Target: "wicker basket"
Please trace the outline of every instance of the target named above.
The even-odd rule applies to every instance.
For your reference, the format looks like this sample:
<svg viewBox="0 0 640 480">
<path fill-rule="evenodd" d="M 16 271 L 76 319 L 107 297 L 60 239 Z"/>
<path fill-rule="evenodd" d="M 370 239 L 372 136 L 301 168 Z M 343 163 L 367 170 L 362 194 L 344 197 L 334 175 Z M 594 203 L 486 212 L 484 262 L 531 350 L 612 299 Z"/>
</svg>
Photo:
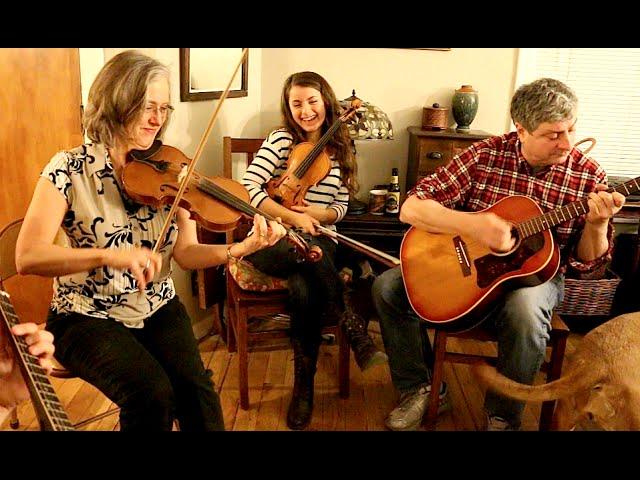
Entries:
<svg viewBox="0 0 640 480">
<path fill-rule="evenodd" d="M 596 280 L 581 280 L 566 278 L 565 283 L 564 298 L 561 304 L 556 307 L 555 312 L 562 315 L 591 316 L 605 316 L 611 313 L 614 297 L 617 289 L 620 283 L 621 279 L 615 272 L 607 269 L 605 278 Z"/>
</svg>

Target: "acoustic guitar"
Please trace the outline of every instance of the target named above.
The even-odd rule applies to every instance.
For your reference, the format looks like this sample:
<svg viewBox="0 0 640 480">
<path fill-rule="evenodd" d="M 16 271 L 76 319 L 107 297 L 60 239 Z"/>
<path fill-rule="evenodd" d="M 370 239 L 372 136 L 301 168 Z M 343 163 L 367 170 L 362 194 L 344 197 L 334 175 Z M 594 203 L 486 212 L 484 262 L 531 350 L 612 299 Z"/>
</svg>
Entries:
<svg viewBox="0 0 640 480">
<path fill-rule="evenodd" d="M 19 323 L 18 317 L 11 302 L 9 294 L 0 288 L 0 312 L 6 328 L 9 333 L 9 341 L 14 351 L 14 357 L 20 368 L 24 379 L 29 391 L 41 431 L 70 431 L 75 430 L 61 404 L 50 382 L 46 371 L 40 366 L 38 357 L 29 353 L 27 344 L 24 338 L 13 335 L 10 331 L 11 327 Z"/>
<path fill-rule="evenodd" d="M 402 276 L 411 307 L 422 319 L 436 328 L 451 331 L 460 331 L 474 327 L 486 316 L 493 302 L 509 290 L 525 286 L 535 286 L 550 280 L 559 269 L 560 261 L 559 248 L 550 231 L 552 227 L 588 212 L 587 199 L 573 202 L 543 214 L 536 201 L 524 196 L 514 195 L 500 200 L 490 207 L 477 213 L 491 212 L 512 223 L 516 244 L 510 252 L 496 253 L 472 240 L 456 235 L 440 233 L 431 233 L 411 227 L 404 236 L 400 251 Z M 640 190 L 639 177 L 609 190 L 618 192 L 626 196 Z"/>
</svg>

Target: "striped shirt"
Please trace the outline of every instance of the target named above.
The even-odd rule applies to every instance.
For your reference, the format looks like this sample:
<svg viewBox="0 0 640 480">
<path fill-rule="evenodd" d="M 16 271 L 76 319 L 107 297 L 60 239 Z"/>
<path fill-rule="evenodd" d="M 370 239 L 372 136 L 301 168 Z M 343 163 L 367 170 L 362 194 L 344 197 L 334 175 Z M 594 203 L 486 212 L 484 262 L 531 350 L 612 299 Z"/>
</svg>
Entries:
<svg viewBox="0 0 640 480">
<path fill-rule="evenodd" d="M 576 148 L 572 149 L 566 162 L 562 164 L 547 166 L 535 171 L 522 155 L 522 145 L 515 131 L 501 136 L 492 137 L 475 143 L 452 159 L 450 163 L 437 169 L 434 173 L 423 178 L 407 195 L 416 195 L 422 199 L 433 199 L 448 208 L 474 212 L 486 209 L 501 199 L 513 195 L 523 195 L 535 200 L 544 213 L 571 202 L 585 199 L 598 183 L 606 183 L 606 173 L 594 160 L 586 156 Z M 579 261 L 576 256 L 576 247 L 585 224 L 585 216 L 583 215 L 553 227 L 552 231 L 560 248 L 563 260 L 561 270 L 566 272 L 567 265 L 583 276 L 601 269 L 610 260 L 613 246 L 613 226 L 610 220 L 608 233 L 609 249 L 604 255 L 592 261 L 586 262 Z"/>
<path fill-rule="evenodd" d="M 269 196 L 266 192 L 266 185 L 269 180 L 279 178 L 286 171 L 288 158 L 292 149 L 293 137 L 286 129 L 277 129 L 269 134 L 246 171 L 241 181 L 250 194 L 250 203 L 257 208 Z M 340 221 L 345 215 L 348 207 L 349 196 L 347 188 L 343 185 L 339 163 L 332 158 L 329 174 L 316 185 L 309 188 L 304 198 L 309 204 L 322 206 L 335 210 L 337 214 L 336 222 Z M 335 225 L 328 225 L 328 229 L 336 230 Z"/>
<path fill-rule="evenodd" d="M 56 154 L 45 167 L 40 176 L 48 179 L 60 192 L 66 200 L 68 208 L 63 220 L 62 227 L 72 248 L 103 248 L 117 250 L 130 250 L 137 246 L 152 249 L 158 238 L 171 205 L 164 206 L 159 210 L 149 206 L 135 204 L 121 195 L 107 150 L 101 145 L 87 144 L 68 151 L 63 151 Z M 55 277 L 51 309 L 57 313 L 76 313 L 101 318 L 112 318 L 132 328 L 142 328 L 144 320 L 175 296 L 174 283 L 170 276 L 172 251 L 177 235 L 177 226 L 175 217 L 158 252 L 162 255 L 162 269 L 144 291 L 144 295 L 139 294 L 137 282 L 130 271 L 103 266 L 91 270 Z"/>
</svg>

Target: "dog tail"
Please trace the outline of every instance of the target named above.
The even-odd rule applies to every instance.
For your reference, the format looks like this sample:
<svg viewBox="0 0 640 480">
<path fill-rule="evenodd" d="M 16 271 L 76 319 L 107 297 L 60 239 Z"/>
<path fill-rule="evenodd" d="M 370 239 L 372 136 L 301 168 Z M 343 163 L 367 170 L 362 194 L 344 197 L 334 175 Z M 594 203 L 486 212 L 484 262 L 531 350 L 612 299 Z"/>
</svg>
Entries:
<svg viewBox="0 0 640 480">
<path fill-rule="evenodd" d="M 496 368 L 485 364 L 477 364 L 472 367 L 474 374 L 489 388 L 493 389 L 498 393 L 518 400 L 539 402 L 553 400 L 566 397 L 573 394 L 582 389 L 586 388 L 595 382 L 598 373 L 592 370 L 590 371 L 585 368 L 580 368 L 572 369 L 567 375 L 563 376 L 556 380 L 548 383 L 537 385 L 527 385 L 516 382 L 497 372 Z"/>
</svg>

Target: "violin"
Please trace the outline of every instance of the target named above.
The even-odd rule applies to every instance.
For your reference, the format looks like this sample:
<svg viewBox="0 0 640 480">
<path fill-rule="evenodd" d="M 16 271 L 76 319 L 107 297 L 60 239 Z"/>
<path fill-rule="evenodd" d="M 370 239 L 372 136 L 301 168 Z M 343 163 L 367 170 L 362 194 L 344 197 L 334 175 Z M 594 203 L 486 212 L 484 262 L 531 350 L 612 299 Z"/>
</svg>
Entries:
<svg viewBox="0 0 640 480">
<path fill-rule="evenodd" d="M 357 98 L 352 101 L 351 105 L 331 126 L 316 144 L 309 142 L 302 142 L 294 146 L 287 161 L 289 165 L 283 175 L 275 179 L 271 179 L 266 185 L 266 191 L 272 199 L 289 209 L 294 205 L 303 205 L 303 200 L 309 188 L 317 184 L 328 175 L 331 169 L 331 161 L 325 147 L 330 139 L 347 120 L 353 116 L 363 102 Z"/>
<path fill-rule="evenodd" d="M 177 197 L 191 161 L 184 153 L 174 147 L 162 144 L 161 140 L 156 140 L 148 150 L 134 150 L 130 152 L 122 172 L 122 184 L 127 195 L 136 202 L 157 207 L 163 204 L 173 204 Z M 275 218 L 258 210 L 249 203 L 249 194 L 243 185 L 232 179 L 221 177 L 208 177 L 194 171 L 188 177 L 186 186 L 178 201 L 179 206 L 189 211 L 192 218 L 206 229 L 216 232 L 225 232 L 236 229 L 243 215 L 251 219 L 257 213 L 269 220 L 275 220 Z M 287 229 L 287 238 L 301 256 L 310 261 L 318 261 L 322 256 L 322 250 L 317 246 L 309 246 L 299 234 L 291 229 Z"/>
<path fill-rule="evenodd" d="M 271 179 L 266 186 L 266 190 L 270 198 L 289 209 L 294 205 L 303 205 L 303 200 L 309 188 L 322 180 L 329 174 L 331 167 L 331 161 L 324 147 L 345 121 L 353 116 L 361 105 L 362 101 L 356 97 L 352 101 L 350 107 L 332 125 L 316 144 L 309 142 L 303 142 L 296 145 L 292 150 L 287 161 L 289 166 L 283 175 L 277 179 Z M 400 260 L 395 257 L 322 226 L 318 225 L 316 229 L 321 233 L 358 251 L 380 262 L 390 268 L 400 265 Z"/>
</svg>

